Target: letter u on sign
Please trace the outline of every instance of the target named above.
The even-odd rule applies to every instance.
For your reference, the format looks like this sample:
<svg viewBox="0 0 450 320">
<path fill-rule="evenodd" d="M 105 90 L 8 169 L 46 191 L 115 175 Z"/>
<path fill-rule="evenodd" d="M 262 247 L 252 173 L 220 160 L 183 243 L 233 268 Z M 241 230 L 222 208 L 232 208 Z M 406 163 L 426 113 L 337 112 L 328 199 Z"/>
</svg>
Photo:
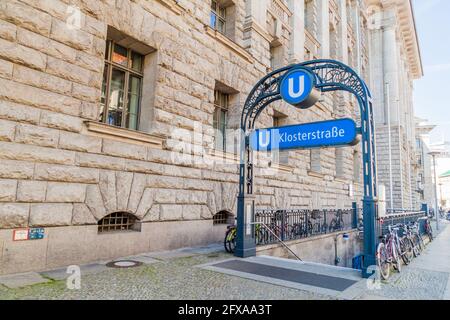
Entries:
<svg viewBox="0 0 450 320">
<path fill-rule="evenodd" d="M 266 131 L 268 130 L 264 131 L 260 131 L 259 134 L 259 146 L 264 149 L 267 148 L 270 143 L 270 131 Z"/>
<path fill-rule="evenodd" d="M 296 92 L 294 86 L 294 80 L 296 79 L 292 78 L 292 77 L 288 79 L 288 86 L 289 96 L 293 98 L 298 98 L 302 96 L 305 91 L 305 76 L 303 75 L 299 75 L 297 83 L 298 83 L 296 87 L 298 88 Z"/>
<path fill-rule="evenodd" d="M 280 94 L 283 100 L 292 105 L 299 107 L 308 99 L 310 95 L 313 90 L 315 83 L 314 76 L 311 72 L 306 69 L 302 68 L 296 68 L 285 74 L 280 84 Z"/>
</svg>

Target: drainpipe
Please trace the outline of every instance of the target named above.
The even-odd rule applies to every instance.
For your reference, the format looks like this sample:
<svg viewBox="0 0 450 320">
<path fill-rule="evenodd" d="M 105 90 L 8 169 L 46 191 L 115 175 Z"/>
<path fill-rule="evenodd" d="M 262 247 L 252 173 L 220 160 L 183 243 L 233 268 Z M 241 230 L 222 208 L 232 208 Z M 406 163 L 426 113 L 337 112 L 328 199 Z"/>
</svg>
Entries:
<svg viewBox="0 0 450 320">
<path fill-rule="evenodd" d="M 390 208 L 392 213 L 394 207 L 393 200 L 393 184 L 392 163 L 392 151 L 391 138 L 391 134 L 390 105 L 390 90 L 389 83 L 386 83 L 385 89 L 386 91 L 386 97 L 387 117 L 386 121 L 388 125 L 388 145 L 389 153 L 388 151 L 389 157 L 389 174 L 390 184 L 389 182 L 390 190 Z"/>
<path fill-rule="evenodd" d="M 340 258 L 339 256 L 338 258 L 337 243 L 337 239 L 339 235 L 338 233 L 334 238 L 335 250 L 335 257 L 334 264 L 337 266 L 339 263 L 341 259 Z"/>
<path fill-rule="evenodd" d="M 341 258 L 339 257 L 338 256 L 337 241 L 339 236 L 342 235 L 344 240 L 348 240 L 349 239 L 349 235 L 348 233 L 344 233 L 340 234 L 339 233 L 334 237 L 335 251 L 335 258 L 334 263 L 336 266 L 341 262 Z"/>
</svg>

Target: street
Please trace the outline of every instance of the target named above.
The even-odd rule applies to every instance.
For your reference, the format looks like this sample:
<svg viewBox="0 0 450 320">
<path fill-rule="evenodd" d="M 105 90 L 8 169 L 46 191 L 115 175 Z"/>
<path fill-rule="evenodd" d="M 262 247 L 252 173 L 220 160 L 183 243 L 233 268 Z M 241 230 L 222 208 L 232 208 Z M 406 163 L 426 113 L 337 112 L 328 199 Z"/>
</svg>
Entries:
<svg viewBox="0 0 450 320">
<path fill-rule="evenodd" d="M 394 272 L 388 281 L 382 281 L 380 289 L 368 289 L 367 280 L 361 279 L 349 289 L 352 295 L 324 294 L 319 290 L 304 290 L 272 283 L 259 281 L 203 269 L 201 265 L 216 263 L 233 257 L 225 252 L 220 244 L 197 248 L 189 248 L 171 251 L 152 253 L 127 258 L 125 259 L 143 262 L 141 266 L 130 268 L 108 268 L 105 261 L 81 267 L 81 289 L 68 289 L 66 268 L 42 273 L 28 273 L 21 276 L 0 276 L 0 299 L 161 299 L 196 299 L 200 300 L 217 299 L 266 299 L 270 300 L 287 299 L 303 300 L 316 299 L 428 299 L 433 300 L 450 299 L 450 232 L 449 223 L 442 221 L 439 235 L 427 247 L 425 251 L 408 266 L 404 266 L 400 274 Z M 27 279 L 31 279 L 27 286 Z"/>
</svg>

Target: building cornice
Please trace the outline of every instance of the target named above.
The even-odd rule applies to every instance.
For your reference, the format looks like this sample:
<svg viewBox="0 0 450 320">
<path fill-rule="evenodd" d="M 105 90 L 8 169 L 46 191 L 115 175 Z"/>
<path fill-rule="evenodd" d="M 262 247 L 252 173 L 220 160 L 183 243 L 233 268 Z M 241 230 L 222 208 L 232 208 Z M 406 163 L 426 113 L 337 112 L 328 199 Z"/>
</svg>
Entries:
<svg viewBox="0 0 450 320">
<path fill-rule="evenodd" d="M 423 77 L 423 70 L 420 49 L 416 27 L 413 6 L 411 0 L 379 0 L 375 1 L 373 0 L 370 2 L 378 2 L 385 9 L 395 8 L 398 31 L 398 35 L 403 43 L 403 47 L 407 57 L 409 69 L 413 79 L 417 79 Z"/>
<path fill-rule="evenodd" d="M 369 6 L 376 6 L 384 11 L 393 10 L 395 13 L 395 20 L 397 31 L 397 35 L 400 40 L 407 59 L 409 71 L 413 79 L 417 79 L 423 77 L 423 69 L 419 41 L 416 26 L 413 6 L 411 0 L 366 0 L 366 4 Z"/>
</svg>

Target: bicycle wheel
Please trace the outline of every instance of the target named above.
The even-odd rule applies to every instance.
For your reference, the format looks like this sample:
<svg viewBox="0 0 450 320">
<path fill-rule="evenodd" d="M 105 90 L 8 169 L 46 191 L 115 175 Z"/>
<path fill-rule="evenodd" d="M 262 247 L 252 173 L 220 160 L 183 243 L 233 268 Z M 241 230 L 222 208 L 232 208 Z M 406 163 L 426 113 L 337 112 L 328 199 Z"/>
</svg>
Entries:
<svg viewBox="0 0 450 320">
<path fill-rule="evenodd" d="M 428 222 L 427 233 L 427 234 L 429 238 L 430 242 L 433 241 L 433 232 L 432 227 L 430 223 L 431 222 Z"/>
<path fill-rule="evenodd" d="M 227 252 L 232 253 L 234 253 L 234 251 L 236 244 L 236 235 L 237 231 L 235 227 L 231 229 L 230 228 L 228 235 L 226 239 L 226 245 L 228 249 Z"/>
<path fill-rule="evenodd" d="M 386 251 L 386 247 L 384 243 L 380 243 L 377 248 L 376 260 L 378 269 L 379 269 L 382 279 L 386 280 L 389 278 L 390 272 L 390 264 L 388 261 L 387 253 Z"/>
<path fill-rule="evenodd" d="M 413 253 L 414 257 L 418 257 L 420 254 L 420 246 L 419 241 L 417 235 L 418 234 L 412 234 L 409 240 L 413 249 Z"/>
<path fill-rule="evenodd" d="M 401 271 L 401 264 L 402 266 L 401 259 L 402 261 L 401 257 L 400 248 L 394 243 L 390 244 L 393 246 L 392 249 L 392 256 L 393 254 L 392 260 L 393 266 L 395 270 L 400 273 Z"/>
<path fill-rule="evenodd" d="M 405 265 L 408 265 L 411 261 L 413 257 L 413 252 L 411 244 L 409 240 L 410 239 L 404 238 L 400 240 L 401 256 L 403 261 Z"/>
<path fill-rule="evenodd" d="M 233 235 L 228 243 L 228 246 L 230 251 L 228 252 L 233 253 L 234 253 L 236 245 L 236 233 L 234 233 L 234 237 Z"/>
<path fill-rule="evenodd" d="M 425 249 L 425 245 L 421 234 L 419 232 L 417 235 L 418 238 L 420 251 L 423 252 Z"/>
<path fill-rule="evenodd" d="M 337 222 L 334 218 L 330 223 L 329 227 L 329 231 L 330 233 L 335 231 L 337 227 Z"/>
<path fill-rule="evenodd" d="M 226 251 L 226 252 L 231 253 L 229 247 L 228 242 L 229 242 L 228 238 L 232 229 L 228 229 L 226 232 L 224 239 L 224 247 Z"/>
<path fill-rule="evenodd" d="M 257 245 L 261 245 L 267 243 L 267 232 L 261 227 L 260 229 L 256 230 L 256 236 L 255 234 L 256 239 L 256 243 Z"/>
</svg>

